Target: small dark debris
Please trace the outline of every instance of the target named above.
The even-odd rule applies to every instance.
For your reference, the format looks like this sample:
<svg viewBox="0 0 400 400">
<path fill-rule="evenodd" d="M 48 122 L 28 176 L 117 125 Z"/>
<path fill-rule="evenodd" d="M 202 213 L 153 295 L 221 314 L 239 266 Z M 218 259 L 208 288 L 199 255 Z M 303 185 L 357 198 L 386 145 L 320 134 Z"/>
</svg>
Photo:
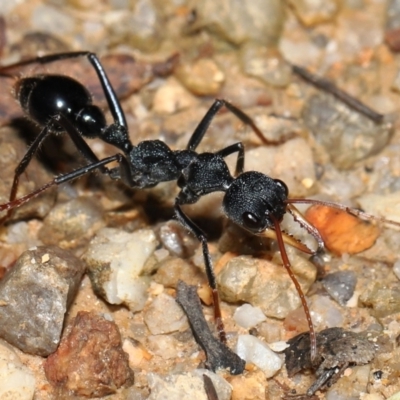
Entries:
<svg viewBox="0 0 400 400">
<path fill-rule="evenodd" d="M 373 372 L 373 376 L 375 380 L 381 380 L 383 375 L 383 371 L 379 370 Z"/>
<path fill-rule="evenodd" d="M 216 390 L 212 381 L 210 377 L 205 374 L 203 374 L 204 386 L 208 399 L 209 400 L 218 400 L 218 396 Z"/>
<path fill-rule="evenodd" d="M 318 390 L 322 390 L 328 388 L 338 380 L 341 374 L 348 366 L 365 364 L 371 361 L 375 354 L 375 346 L 361 334 L 347 331 L 341 328 L 329 328 L 317 333 L 317 357 L 313 364 L 311 361 L 310 352 L 310 337 L 308 332 L 300 334 L 288 341 L 289 346 L 285 351 L 287 371 L 289 378 L 302 370 L 311 369 L 316 370 L 316 380 L 313 385 L 309 388 L 306 394 L 311 397 Z"/>
<path fill-rule="evenodd" d="M 194 336 L 198 344 L 202 347 L 206 354 L 206 367 L 213 371 L 220 369 L 229 369 L 231 374 L 236 375 L 243 373 L 245 365 L 245 361 L 241 359 L 238 355 L 233 352 L 224 344 L 215 338 L 211 332 L 202 312 L 201 305 L 195 286 L 190 286 L 180 280 L 177 289 L 177 296 L 176 300 L 182 308 L 187 316 Z"/>
</svg>

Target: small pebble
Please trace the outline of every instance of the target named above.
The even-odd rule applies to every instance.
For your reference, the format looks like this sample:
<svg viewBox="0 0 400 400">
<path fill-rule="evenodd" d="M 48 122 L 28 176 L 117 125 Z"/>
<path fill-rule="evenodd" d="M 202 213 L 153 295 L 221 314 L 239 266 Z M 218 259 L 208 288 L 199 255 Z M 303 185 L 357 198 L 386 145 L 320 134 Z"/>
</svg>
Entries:
<svg viewBox="0 0 400 400">
<path fill-rule="evenodd" d="M 393 128 L 391 124 L 385 123 L 377 124 L 365 116 L 349 108 L 343 103 L 329 95 L 324 93 L 319 93 L 308 99 L 302 111 L 302 115 L 305 124 L 315 136 L 317 141 L 325 147 L 334 165 L 340 169 L 349 169 L 357 162 L 381 150 L 387 143 L 391 135 Z"/>
<path fill-rule="evenodd" d="M 79 239 L 86 237 L 92 237 L 97 230 L 104 226 L 103 215 L 103 211 L 98 201 L 93 198 L 80 197 L 61 204 L 56 205 L 45 218 L 43 226 L 39 233 L 39 237 L 44 243 L 49 245 L 54 244 L 58 244 L 62 242 L 71 244 L 75 243 L 79 243 Z"/>
<path fill-rule="evenodd" d="M 153 109 L 156 113 L 163 114 L 172 114 L 194 106 L 197 104 L 197 100 L 189 91 L 189 90 L 182 86 L 174 77 L 169 77 L 165 83 L 165 84 L 158 88 L 154 95 L 153 102 Z"/>
<path fill-rule="evenodd" d="M 169 359 L 174 359 L 179 357 L 179 352 L 181 351 L 179 347 L 179 343 L 177 339 L 170 335 L 151 335 L 147 337 L 146 348 L 149 352 L 162 358 L 166 360 Z"/>
<path fill-rule="evenodd" d="M 224 0 L 217 2 L 210 0 L 195 0 L 192 5 L 196 17 L 189 27 L 192 30 L 197 30 L 201 27 L 205 27 L 210 31 L 223 39 L 238 45 L 248 41 L 254 41 L 266 45 L 277 44 L 283 27 L 285 12 L 285 5 L 279 0 L 253 0 L 249 2 L 238 2 L 234 0 Z"/>
<path fill-rule="evenodd" d="M 320 295 L 315 295 L 311 297 L 309 306 L 312 319 L 316 330 L 320 330 L 328 328 L 339 327 L 343 326 L 344 316 L 344 312 L 334 301 L 327 297 Z"/>
<path fill-rule="evenodd" d="M 225 266 L 221 272 L 217 277 L 221 298 L 229 302 L 234 302 L 243 301 L 260 308 L 266 316 L 277 318 L 285 318 L 288 313 L 300 306 L 300 299 L 289 276 L 284 270 L 282 266 L 274 264 L 264 259 L 255 259 L 244 256 L 240 256 L 231 259 Z M 301 263 L 293 262 L 293 270 L 295 274 L 301 275 L 300 283 L 305 293 L 314 281 L 316 276 L 316 271 L 315 266 L 303 258 Z"/>
<path fill-rule="evenodd" d="M 340 4 L 339 0 L 290 0 L 290 4 L 295 10 L 296 14 L 303 24 L 309 27 L 314 26 L 318 24 L 325 23 L 331 21 L 335 17 L 339 10 Z"/>
<path fill-rule="evenodd" d="M 348 300 L 353 296 L 357 281 L 357 275 L 352 271 L 340 271 L 326 275 L 322 281 L 322 284 L 332 298 L 337 301 L 340 305 L 345 306 Z"/>
<path fill-rule="evenodd" d="M 55 351 L 59 343 L 63 327 L 65 314 L 76 294 L 84 271 L 84 264 L 70 252 L 54 246 L 47 246 L 24 252 L 10 271 L 0 282 L 0 300 L 2 304 L 0 308 L 0 336 L 21 350 L 28 353 L 42 356 L 46 356 Z M 44 256 L 45 262 L 42 262 Z"/>
<path fill-rule="evenodd" d="M 244 304 L 236 309 L 233 318 L 238 325 L 244 328 L 249 329 L 266 320 L 265 316 L 259 307 L 254 307 L 249 304 Z"/>
<path fill-rule="evenodd" d="M 242 68 L 245 73 L 249 75 L 257 78 L 269 85 L 277 87 L 285 87 L 291 82 L 292 72 L 290 65 L 284 61 L 282 57 L 277 51 L 272 51 L 268 48 L 264 47 L 252 42 L 250 42 L 242 46 L 240 55 L 241 59 Z"/>
<path fill-rule="evenodd" d="M 6 400 L 32 400 L 34 395 L 36 380 L 32 372 L 24 365 L 22 363 L 19 358 L 10 345 L 5 342 L 0 340 L 0 398 Z"/>
<path fill-rule="evenodd" d="M 382 195 L 380 194 L 367 194 L 360 196 L 357 200 L 361 207 L 368 212 L 374 215 L 379 217 L 379 216 L 399 222 L 400 222 L 400 191 Z"/>
<path fill-rule="evenodd" d="M 104 228 L 98 232 L 96 236 L 92 239 L 86 253 L 82 256 L 88 267 L 88 274 L 91 280 L 95 292 L 104 298 L 111 304 L 125 304 L 129 307 L 131 311 L 139 311 L 143 308 L 147 298 L 148 278 L 140 276 L 143 271 L 146 261 L 156 248 L 158 243 L 154 232 L 150 230 L 140 230 L 130 233 L 124 231 L 111 228 Z"/>
<path fill-rule="evenodd" d="M 282 367 L 283 363 L 282 359 L 269 348 L 268 345 L 259 339 L 251 335 L 239 335 L 236 347 L 236 353 L 248 363 L 252 363 L 262 370 L 265 374 L 266 378 L 272 377 Z"/>
<path fill-rule="evenodd" d="M 400 280 L 400 260 L 398 260 L 394 263 L 393 267 L 393 271 L 397 278 Z"/>
<path fill-rule="evenodd" d="M 219 68 L 215 61 L 209 58 L 203 58 L 191 63 L 182 63 L 176 68 L 175 75 L 184 86 L 192 93 L 199 96 L 216 96 L 219 92 L 224 82 L 225 78 L 224 72 Z"/>
<path fill-rule="evenodd" d="M 370 284 L 361 295 L 360 298 L 361 303 L 365 306 L 371 308 L 371 314 L 376 317 L 381 318 L 393 314 L 400 312 L 400 283 L 393 283 L 390 287 L 383 285 L 379 282 L 370 282 Z"/>
<path fill-rule="evenodd" d="M 203 370 L 196 370 L 191 373 L 162 376 L 155 373 L 149 373 L 147 376 L 149 386 L 151 390 L 151 393 L 147 400 L 194 400 L 208 400 L 208 398 L 204 388 L 203 374 L 207 374 L 210 377 L 217 392 L 218 400 L 229 400 L 231 397 L 231 386 L 221 377 L 209 371 Z"/>
<path fill-rule="evenodd" d="M 72 321 L 65 336 L 56 352 L 48 357 L 44 364 L 46 376 L 50 383 L 66 394 L 73 394 L 77 396 L 94 397 L 100 397 L 115 393 L 118 388 L 124 385 L 129 386 L 133 383 L 133 373 L 128 366 L 128 356 L 122 349 L 121 337 L 117 325 L 92 312 L 80 311 Z"/>
<path fill-rule="evenodd" d="M 182 309 L 176 302 L 174 298 L 162 292 L 144 311 L 144 320 L 151 333 L 154 335 L 164 334 L 172 332 L 185 330 L 189 327 L 187 318 Z"/>
</svg>

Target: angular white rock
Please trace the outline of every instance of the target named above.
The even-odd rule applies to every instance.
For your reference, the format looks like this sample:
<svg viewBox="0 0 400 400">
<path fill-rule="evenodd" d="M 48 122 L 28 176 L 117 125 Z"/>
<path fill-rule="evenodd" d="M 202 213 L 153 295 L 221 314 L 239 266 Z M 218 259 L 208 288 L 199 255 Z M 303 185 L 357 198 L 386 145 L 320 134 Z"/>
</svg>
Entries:
<svg viewBox="0 0 400 400">
<path fill-rule="evenodd" d="M 281 368 L 283 363 L 282 359 L 269 348 L 268 345 L 256 337 L 251 335 L 239 335 L 236 347 L 236 353 L 247 362 L 253 363 L 255 365 L 264 372 L 267 378 L 272 377 Z"/>
<path fill-rule="evenodd" d="M 158 243 L 155 235 L 153 231 L 148 229 L 139 230 L 131 233 L 111 228 L 106 228 L 99 231 L 95 238 L 92 240 L 84 257 L 89 267 L 89 274 L 95 287 L 102 292 L 107 302 L 111 304 L 125 304 L 133 311 L 139 311 L 143 308 L 147 298 L 148 278 L 140 276 L 147 260 L 157 247 Z"/>
<path fill-rule="evenodd" d="M 36 381 L 32 372 L 26 367 L 22 363 L 11 347 L 3 341 L 0 341 L 0 399 L 27 400 L 32 400 L 34 395 Z"/>
<path fill-rule="evenodd" d="M 242 306 L 238 307 L 235 311 L 233 318 L 238 325 L 244 328 L 249 329 L 266 320 L 266 317 L 262 311 L 259 307 L 254 307 L 249 304 L 243 304 Z"/>
</svg>

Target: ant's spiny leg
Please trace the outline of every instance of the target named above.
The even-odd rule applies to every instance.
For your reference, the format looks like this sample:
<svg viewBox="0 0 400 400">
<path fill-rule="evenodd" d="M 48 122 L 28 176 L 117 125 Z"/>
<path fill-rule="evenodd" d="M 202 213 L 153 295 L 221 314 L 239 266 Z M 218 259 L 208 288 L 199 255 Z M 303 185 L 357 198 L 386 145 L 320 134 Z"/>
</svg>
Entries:
<svg viewBox="0 0 400 400">
<path fill-rule="evenodd" d="M 216 279 L 209 251 L 206 237 L 199 227 L 184 214 L 181 208 L 178 200 L 175 201 L 175 214 L 180 223 L 188 230 L 195 235 L 197 239 L 201 242 L 207 278 L 212 291 L 214 311 L 214 315 L 218 333 L 221 342 L 226 343 L 226 336 L 222 319 L 219 293 L 217 287 Z"/>
<path fill-rule="evenodd" d="M 120 163 L 124 156 L 120 154 L 114 155 L 98 161 L 98 162 L 90 164 L 86 166 L 75 170 L 66 174 L 58 176 L 51 181 L 40 188 L 18 199 L 0 205 L 0 211 L 8 211 L 21 206 L 28 202 L 46 190 L 51 187 L 60 185 L 60 184 L 74 180 L 91 172 L 97 169 L 101 169 L 105 168 L 105 165 L 115 161 Z"/>
<path fill-rule="evenodd" d="M 274 217 L 273 221 L 279 248 L 284 266 L 287 272 L 295 286 L 301 301 L 306 317 L 309 329 L 311 349 L 311 362 L 315 361 L 317 354 L 317 350 L 316 335 L 311 317 L 311 314 L 306 301 L 305 296 L 298 281 L 295 276 L 291 268 L 291 265 L 286 252 L 283 239 L 282 234 L 279 223 Z"/>
</svg>

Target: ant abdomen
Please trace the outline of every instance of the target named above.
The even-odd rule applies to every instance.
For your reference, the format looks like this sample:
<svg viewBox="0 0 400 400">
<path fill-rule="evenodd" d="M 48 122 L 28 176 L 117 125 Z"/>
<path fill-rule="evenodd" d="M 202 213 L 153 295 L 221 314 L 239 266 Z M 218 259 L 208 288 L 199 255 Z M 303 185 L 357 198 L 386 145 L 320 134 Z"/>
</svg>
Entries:
<svg viewBox="0 0 400 400">
<path fill-rule="evenodd" d="M 103 112 L 96 106 L 92 104 L 92 98 L 88 90 L 80 83 L 74 79 L 67 76 L 59 75 L 46 75 L 44 74 L 20 79 L 15 86 L 16 97 L 25 113 L 33 120 L 41 126 L 48 124 L 51 119 L 58 115 L 62 115 L 74 121 L 78 128 L 85 137 L 96 137 L 106 127 L 106 121 Z M 51 132 L 62 132 L 66 129 L 55 122 L 49 125 Z"/>
</svg>

